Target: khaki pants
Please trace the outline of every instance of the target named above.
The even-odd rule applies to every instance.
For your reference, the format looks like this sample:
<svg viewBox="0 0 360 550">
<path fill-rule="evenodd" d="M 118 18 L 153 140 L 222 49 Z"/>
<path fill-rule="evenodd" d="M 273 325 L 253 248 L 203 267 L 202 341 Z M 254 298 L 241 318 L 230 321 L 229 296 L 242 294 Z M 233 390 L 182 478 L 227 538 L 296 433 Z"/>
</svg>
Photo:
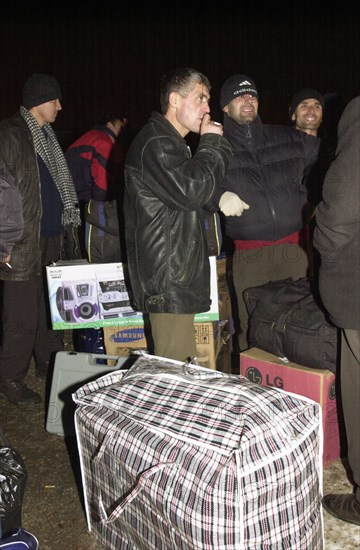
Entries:
<svg viewBox="0 0 360 550">
<path fill-rule="evenodd" d="M 197 356 L 197 352 L 195 339 L 194 320 L 194 314 L 149 313 L 149 317 L 154 345 L 154 351 L 155 355 L 181 361 L 186 361 Z"/>
</svg>

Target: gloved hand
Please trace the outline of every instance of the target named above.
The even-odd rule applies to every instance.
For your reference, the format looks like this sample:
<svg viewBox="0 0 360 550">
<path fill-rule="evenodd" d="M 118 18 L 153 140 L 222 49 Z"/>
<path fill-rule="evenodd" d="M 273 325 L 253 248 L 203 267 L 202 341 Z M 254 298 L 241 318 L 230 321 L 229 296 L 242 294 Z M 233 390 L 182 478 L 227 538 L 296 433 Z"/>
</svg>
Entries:
<svg viewBox="0 0 360 550">
<path fill-rule="evenodd" d="M 219 207 L 221 211 L 226 216 L 241 216 L 244 210 L 246 210 L 250 208 L 248 204 L 241 200 L 239 196 L 232 192 L 226 191 L 228 192 L 224 192 L 220 199 L 219 203 Z"/>
</svg>

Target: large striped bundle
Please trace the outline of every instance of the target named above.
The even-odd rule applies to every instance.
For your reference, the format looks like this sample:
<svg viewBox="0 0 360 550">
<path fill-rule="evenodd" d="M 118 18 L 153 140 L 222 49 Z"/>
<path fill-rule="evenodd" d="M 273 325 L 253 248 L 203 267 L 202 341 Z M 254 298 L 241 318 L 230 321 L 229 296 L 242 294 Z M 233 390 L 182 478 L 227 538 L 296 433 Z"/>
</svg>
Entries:
<svg viewBox="0 0 360 550">
<path fill-rule="evenodd" d="M 72 396 L 77 404 L 75 418 L 89 531 L 108 548 L 118 550 L 317 550 L 323 549 L 323 528 L 321 503 L 322 475 L 321 450 L 322 442 L 320 406 L 316 403 L 303 397 L 250 383 L 245 377 L 227 374 L 144 354 L 128 371 L 116 371 L 82 387 Z"/>
</svg>

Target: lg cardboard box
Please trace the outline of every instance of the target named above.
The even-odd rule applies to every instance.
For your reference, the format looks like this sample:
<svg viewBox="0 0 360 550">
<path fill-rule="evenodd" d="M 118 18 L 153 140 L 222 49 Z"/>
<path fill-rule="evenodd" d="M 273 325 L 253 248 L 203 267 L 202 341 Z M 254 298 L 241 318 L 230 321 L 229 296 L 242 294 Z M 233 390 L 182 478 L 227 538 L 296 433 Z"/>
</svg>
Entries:
<svg viewBox="0 0 360 550">
<path fill-rule="evenodd" d="M 251 381 L 265 386 L 277 388 L 307 397 L 319 403 L 322 407 L 324 444 L 323 451 L 323 463 L 324 467 L 340 457 L 340 442 L 335 389 L 335 376 L 331 371 L 308 368 L 291 362 L 285 362 L 278 357 L 257 348 L 252 348 L 240 354 L 240 374 L 244 375 Z"/>
<path fill-rule="evenodd" d="M 230 339 L 228 321 L 216 321 L 211 323 L 194 323 L 195 338 L 198 354 L 197 360 L 201 366 L 216 370 L 217 366 L 217 359 L 222 351 L 223 362 L 225 357 L 223 346 L 230 346 Z M 104 343 L 107 354 L 123 356 L 130 355 L 137 350 L 143 350 L 147 351 L 147 345 L 146 332 L 143 326 L 129 326 L 125 327 L 104 327 Z"/>
<path fill-rule="evenodd" d="M 115 326 L 131 327 L 136 326 L 142 327 L 144 323 L 143 314 L 132 309 L 125 278 L 123 263 L 114 263 L 96 264 L 90 263 L 85 260 L 76 261 L 61 261 L 46 267 L 49 299 L 52 325 L 53 330 L 97 328 Z M 195 322 L 210 322 L 219 320 L 219 301 L 217 279 L 216 257 L 210 257 L 211 277 L 211 309 L 207 312 L 195 315 Z M 227 302 L 223 299 L 224 307 Z"/>
</svg>

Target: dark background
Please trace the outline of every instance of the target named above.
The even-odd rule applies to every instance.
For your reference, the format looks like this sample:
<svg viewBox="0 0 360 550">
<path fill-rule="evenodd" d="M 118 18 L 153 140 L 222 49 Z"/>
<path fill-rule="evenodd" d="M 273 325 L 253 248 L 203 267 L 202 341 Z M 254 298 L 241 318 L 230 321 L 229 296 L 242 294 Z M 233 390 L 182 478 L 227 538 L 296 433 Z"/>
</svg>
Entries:
<svg viewBox="0 0 360 550">
<path fill-rule="evenodd" d="M 212 118 L 222 120 L 219 104 L 219 92 L 222 82 L 234 73 L 246 74 L 255 80 L 260 94 L 259 112 L 264 122 L 288 124 L 288 107 L 293 93 L 304 87 L 314 87 L 322 93 L 338 92 L 346 103 L 360 93 L 360 18 L 342 2 L 333 7 L 314 3 L 289 2 L 284 8 L 270 2 L 260 7 L 254 2 L 217 2 L 213 6 L 192 1 L 161 6 L 156 2 L 148 2 L 144 5 L 133 2 L 98 2 L 95 8 L 79 3 L 70 8 L 58 3 L 39 6 L 28 4 L 19 7 L 14 2 L 0 9 L 0 119 L 12 115 L 20 105 L 23 82 L 34 72 L 45 72 L 58 78 L 63 94 L 62 111 L 53 127 L 64 147 L 80 134 L 90 128 L 104 111 L 116 110 L 128 118 L 130 139 L 146 121 L 151 111 L 159 108 L 159 86 L 161 75 L 176 66 L 192 66 L 205 73 L 212 83 L 211 98 Z"/>
</svg>

